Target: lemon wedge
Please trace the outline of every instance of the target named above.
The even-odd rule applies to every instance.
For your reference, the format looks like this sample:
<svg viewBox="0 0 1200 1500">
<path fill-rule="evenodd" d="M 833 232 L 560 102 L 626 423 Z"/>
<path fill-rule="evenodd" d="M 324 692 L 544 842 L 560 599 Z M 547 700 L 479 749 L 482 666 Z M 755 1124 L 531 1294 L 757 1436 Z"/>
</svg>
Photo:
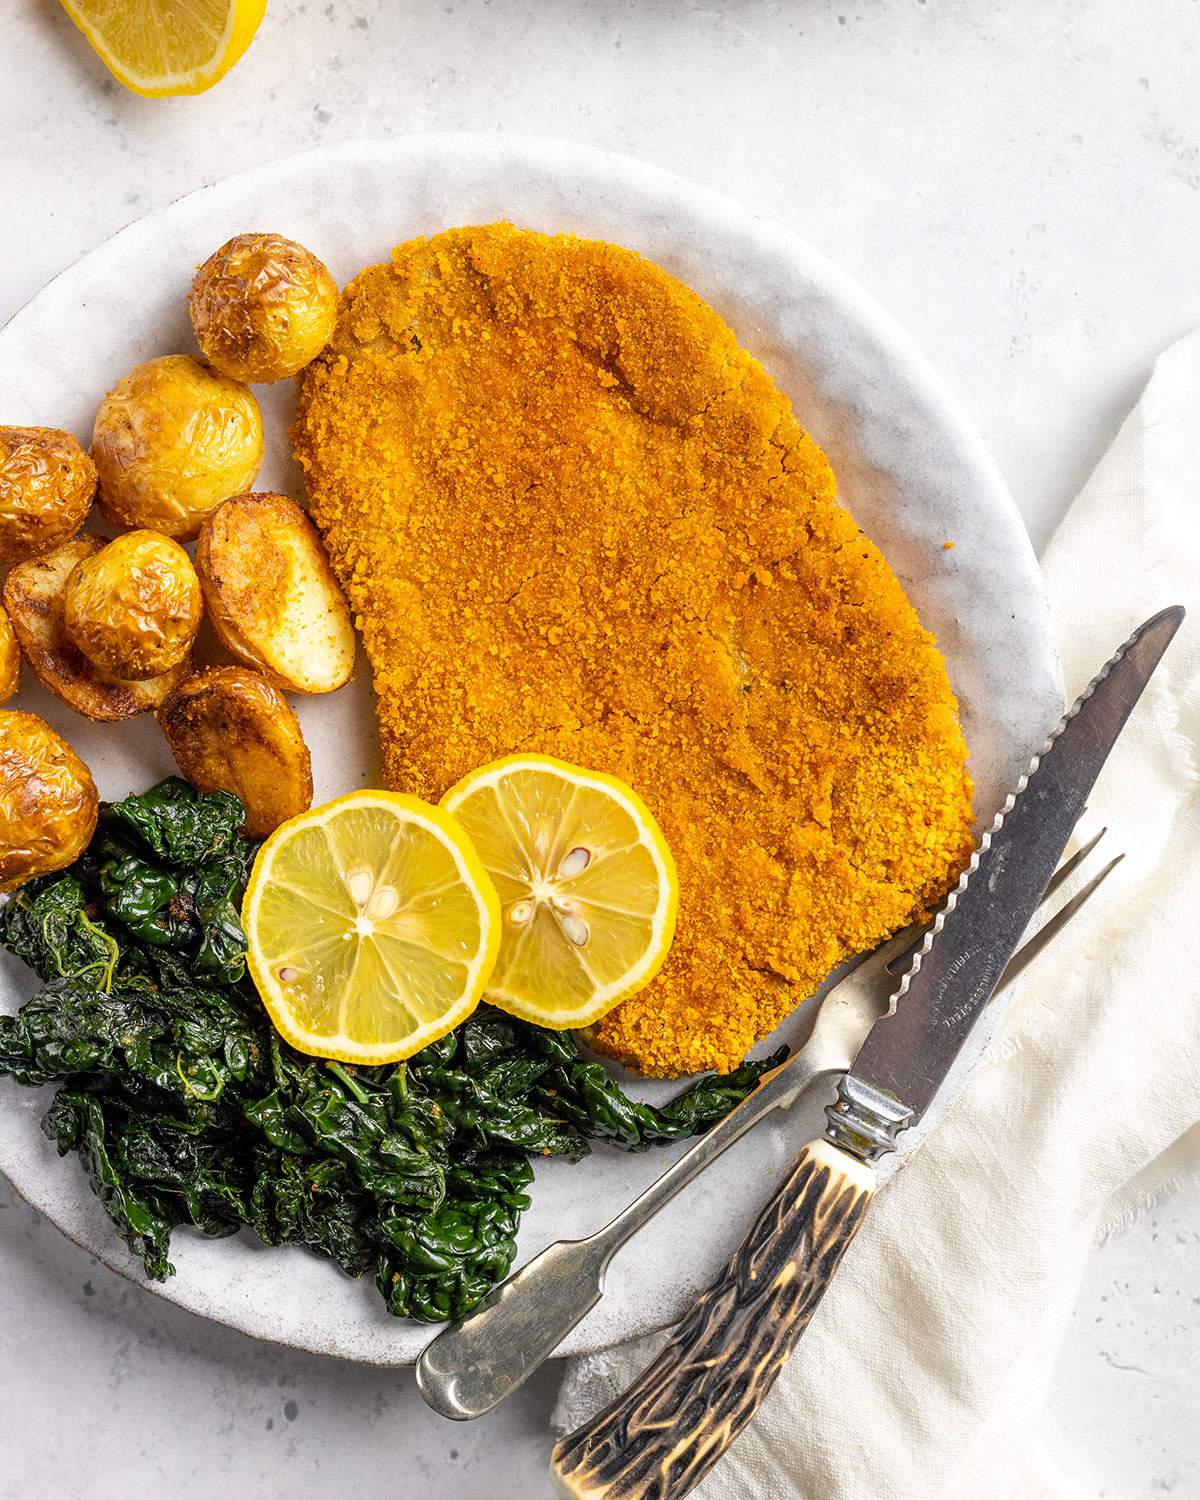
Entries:
<svg viewBox="0 0 1200 1500">
<path fill-rule="evenodd" d="M 679 903 L 675 864 L 656 821 L 639 796 L 620 780 L 537 754 L 502 759 L 467 776 L 444 795 L 441 805 L 463 826 L 499 895 L 504 920 L 499 953 L 487 990 L 488 1001 L 526 1020 L 550 1029 L 588 1026 L 652 979 L 665 959 L 673 937 Z"/>
<path fill-rule="evenodd" d="M 249 971 L 276 1028 L 298 1051 L 361 1065 L 378 1065 L 409 1057 L 459 1024 L 476 1008 L 494 965 L 500 940 L 500 908 L 495 890 L 463 830 L 447 812 L 409 795 L 360 790 L 286 821 L 268 837 L 255 859 L 243 904 Z"/>
<path fill-rule="evenodd" d="M 264 16 L 267 0 L 60 0 L 68 14 L 116 79 L 135 93 L 147 97 L 199 94 L 213 86 L 232 68 L 250 44 Z"/>
</svg>

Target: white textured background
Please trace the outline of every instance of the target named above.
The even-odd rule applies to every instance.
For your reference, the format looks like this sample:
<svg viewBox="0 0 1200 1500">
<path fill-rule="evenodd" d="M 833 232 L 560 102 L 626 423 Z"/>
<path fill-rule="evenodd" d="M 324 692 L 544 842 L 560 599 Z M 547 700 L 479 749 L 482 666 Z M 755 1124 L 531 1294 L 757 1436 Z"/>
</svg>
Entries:
<svg viewBox="0 0 1200 1500">
<path fill-rule="evenodd" d="M 218 89 L 196 100 L 139 101 L 111 82 L 52 0 L 0 0 L 0 322 L 50 277 L 121 224 L 208 180 L 313 144 L 416 130 L 505 129 L 566 137 L 636 155 L 722 191 L 798 230 L 852 273 L 911 331 L 978 420 L 1039 543 L 1107 444 L 1160 348 L 1200 320 L 1200 3 L 1184 0 L 273 0 L 255 46 Z M 90 1262 L 0 1185 L 0 1495 L 6 1500 L 109 1500 L 158 1491 L 207 1497 L 348 1494 L 534 1500 L 548 1493 L 543 1476 L 553 1372 L 484 1422 L 455 1428 L 426 1412 L 407 1376 L 350 1368 L 254 1344 L 154 1300 Z M 1096 1254 L 1056 1378 L 1044 1430 L 1049 1449 L 1094 1500 L 1200 1499 L 1200 1188 L 1196 1183 Z"/>
</svg>

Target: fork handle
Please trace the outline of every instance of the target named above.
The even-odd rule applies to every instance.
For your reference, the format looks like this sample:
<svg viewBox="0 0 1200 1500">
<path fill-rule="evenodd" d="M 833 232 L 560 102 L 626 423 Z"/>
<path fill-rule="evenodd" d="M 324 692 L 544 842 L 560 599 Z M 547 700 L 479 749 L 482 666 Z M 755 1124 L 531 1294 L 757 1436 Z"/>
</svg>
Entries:
<svg viewBox="0 0 1200 1500">
<path fill-rule="evenodd" d="M 758 1409 L 805 1328 L 861 1221 L 875 1189 L 875 1169 L 822 1137 L 806 1146 L 717 1281 L 706 1291 L 654 1361 L 636 1382 L 594 1419 L 556 1443 L 550 1468 L 560 1492 L 576 1500 L 679 1500 L 710 1470 Z"/>
</svg>

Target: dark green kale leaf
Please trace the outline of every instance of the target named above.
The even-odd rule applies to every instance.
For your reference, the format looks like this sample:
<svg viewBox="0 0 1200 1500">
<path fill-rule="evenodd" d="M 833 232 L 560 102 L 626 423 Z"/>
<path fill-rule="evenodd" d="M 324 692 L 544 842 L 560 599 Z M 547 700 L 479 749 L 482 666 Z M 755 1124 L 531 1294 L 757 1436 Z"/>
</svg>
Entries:
<svg viewBox="0 0 1200 1500">
<path fill-rule="evenodd" d="M 130 796 L 105 808 L 108 820 L 158 861 L 178 868 L 189 869 L 238 846 L 244 818 L 243 806 L 235 796 L 223 791 L 201 794 L 179 777 L 169 777 L 144 793 Z"/>
<path fill-rule="evenodd" d="M 534 1098 L 587 1138 L 605 1140 L 633 1153 L 705 1132 L 757 1087 L 762 1076 L 785 1060 L 789 1052 L 785 1046 L 763 1059 L 745 1061 L 730 1075 L 704 1075 L 664 1106 L 654 1106 L 627 1096 L 601 1063 L 585 1059 L 571 1033 L 546 1031 L 523 1022 L 514 1022 L 526 1046 L 549 1064 L 534 1090 Z"/>
<path fill-rule="evenodd" d="M 102 990 L 110 987 L 119 956 L 119 944 L 90 898 L 81 880 L 71 874 L 56 874 L 38 879 L 13 894 L 3 911 L 2 945 L 29 965 L 46 983 L 56 978 L 86 978 Z"/>
<path fill-rule="evenodd" d="M 164 1114 L 157 1116 L 123 1100 L 114 1106 L 115 1129 L 110 1124 L 110 1138 L 117 1146 L 109 1153 L 125 1179 L 140 1185 L 141 1191 L 153 1191 L 159 1203 L 169 1200 L 179 1222 L 191 1223 L 212 1238 L 233 1234 L 245 1221 L 248 1190 L 242 1159 L 209 1131 L 195 1132 Z"/>
<path fill-rule="evenodd" d="M 249 1201 L 246 1221 L 267 1245 L 298 1244 L 337 1263 L 348 1275 L 362 1276 L 376 1264 L 378 1250 L 371 1224 L 374 1206 L 370 1197 L 357 1191 L 344 1163 L 316 1158 L 305 1161 L 294 1156 L 258 1148 L 254 1154 L 256 1176 Z"/>
<path fill-rule="evenodd" d="M 168 949 L 187 956 L 194 972 L 223 984 L 235 984 L 244 975 L 245 938 L 238 913 L 248 874 L 250 849 L 217 849 L 190 871 L 164 865 L 112 833 L 100 834 L 88 856 L 94 867 L 104 914 L 124 927 L 132 939 L 150 949 Z"/>
<path fill-rule="evenodd" d="M 437 1207 L 444 1197 L 446 1151 L 441 1138 L 446 1134 L 444 1119 L 429 1106 L 429 1117 L 423 1129 L 417 1125 L 415 1101 L 405 1100 L 403 1117 L 395 1116 L 396 1101 L 389 1087 L 367 1086 L 337 1063 L 294 1069 L 289 1098 L 284 1103 L 278 1089 L 265 1101 L 256 1101 L 247 1115 L 268 1129 L 272 1143 L 285 1149 L 288 1139 L 301 1144 L 307 1154 L 343 1162 L 358 1188 L 383 1202 L 403 1204 L 422 1209 Z"/>
<path fill-rule="evenodd" d="M 57 1143 L 61 1155 L 73 1149 L 79 1157 L 94 1192 L 130 1249 L 142 1259 L 148 1277 L 163 1281 L 175 1271 L 168 1258 L 171 1229 L 181 1221 L 179 1215 L 171 1212 L 152 1189 L 139 1189 L 124 1171 L 119 1150 L 110 1153 L 110 1121 L 107 1113 L 118 1109 L 116 1102 L 93 1092 L 61 1089 L 42 1124 L 46 1134 Z"/>
<path fill-rule="evenodd" d="M 516 1254 L 516 1236 L 521 1214 L 531 1202 L 522 1189 L 532 1181 L 533 1173 L 524 1154 L 493 1151 L 449 1173 L 447 1199 L 438 1210 L 415 1218 L 384 1210 L 377 1227 L 386 1245 L 377 1265 L 376 1282 L 392 1314 L 434 1323 L 459 1317 L 478 1304 L 496 1282 L 506 1277 Z"/>
<path fill-rule="evenodd" d="M 565 1156 L 568 1160 L 577 1161 L 588 1154 L 588 1146 L 575 1126 L 543 1111 L 545 1107 L 529 1101 L 508 1099 L 488 1087 L 487 1082 L 448 1069 L 440 1071 L 434 1081 L 439 1090 L 439 1104 L 446 1118 L 454 1128 L 455 1136 L 473 1151 L 484 1151 L 496 1146 L 513 1148 L 539 1156 Z"/>
<path fill-rule="evenodd" d="M 128 1066 L 131 1056 L 143 1054 L 164 1029 L 161 1015 L 149 1018 L 142 1006 L 140 991 L 131 1003 L 124 992 L 98 991 L 73 979 L 56 980 L 26 1003 L 16 1016 L 0 1016 L 0 1071 L 29 1086 L 91 1074 L 104 1075 Z"/>
<path fill-rule="evenodd" d="M 213 1105 L 229 1085 L 242 1085 L 264 1050 L 261 1030 L 245 1015 L 231 1010 L 221 993 L 188 986 L 168 995 L 143 983 L 119 984 L 109 991 L 91 990 L 78 980 L 55 980 L 23 1006 L 17 1016 L 0 1016 L 0 1070 L 29 1085 L 88 1077 L 111 1083 L 159 1108 L 169 1106 L 180 1118 L 196 1124 L 210 1119 Z"/>
<path fill-rule="evenodd" d="M 249 873 L 249 860 L 246 851 L 235 849 L 211 855 L 197 870 L 191 894 L 195 921 L 201 933 L 194 957 L 195 972 L 221 983 L 235 984 L 244 976 L 246 941 L 240 918 L 240 908 Z"/>
<path fill-rule="evenodd" d="M 447 1038 L 418 1054 L 408 1063 L 408 1076 L 414 1087 L 432 1091 L 459 1138 L 475 1152 L 497 1147 L 513 1148 L 541 1156 L 562 1155 L 576 1162 L 588 1153 L 588 1145 L 576 1127 L 531 1099 L 532 1087 L 553 1067 L 550 1061 L 529 1048 L 520 1022 L 515 1022 L 484 1006 Z"/>
<path fill-rule="evenodd" d="M 235 985 L 244 975 L 245 941 L 239 911 L 255 846 L 239 832 L 244 816 L 240 801 L 227 792 L 200 794 L 179 778 L 172 776 L 146 792 L 103 808 L 97 835 L 77 867 L 78 877 L 113 932 L 124 929 L 134 948 L 171 951 L 185 958 L 192 973 L 220 984 Z"/>
<path fill-rule="evenodd" d="M 192 894 L 192 877 L 152 862 L 123 841 L 111 836 L 102 841 L 96 851 L 100 892 L 105 913 L 122 924 L 133 939 L 153 948 L 191 949 L 198 944 L 200 935 Z"/>
</svg>

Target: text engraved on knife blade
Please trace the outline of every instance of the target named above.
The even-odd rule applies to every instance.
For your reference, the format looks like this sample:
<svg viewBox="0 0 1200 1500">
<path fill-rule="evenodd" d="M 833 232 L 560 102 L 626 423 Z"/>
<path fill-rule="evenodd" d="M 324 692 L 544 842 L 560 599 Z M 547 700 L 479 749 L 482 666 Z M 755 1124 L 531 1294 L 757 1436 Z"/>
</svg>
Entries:
<svg viewBox="0 0 1200 1500">
<path fill-rule="evenodd" d="M 985 1002 L 995 987 L 995 980 L 990 967 L 984 978 L 977 983 L 975 989 L 954 1009 L 940 1017 L 940 1024 L 945 1027 L 955 1027 L 970 1015 L 972 1011 Z M 950 983 L 970 964 L 971 960 L 985 950 L 976 946 L 956 956 L 946 969 L 946 983 Z"/>
</svg>

